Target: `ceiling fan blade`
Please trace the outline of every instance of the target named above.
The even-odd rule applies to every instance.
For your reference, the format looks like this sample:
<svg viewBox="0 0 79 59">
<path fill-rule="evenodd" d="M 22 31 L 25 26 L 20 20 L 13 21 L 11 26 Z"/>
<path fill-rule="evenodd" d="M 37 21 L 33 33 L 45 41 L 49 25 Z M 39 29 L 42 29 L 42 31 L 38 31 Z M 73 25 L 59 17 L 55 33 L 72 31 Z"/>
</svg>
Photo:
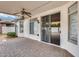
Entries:
<svg viewBox="0 0 79 59">
<path fill-rule="evenodd" d="M 19 12 L 15 13 L 12 14 L 15 15 L 20 14 L 20 12 Z"/>
<path fill-rule="evenodd" d="M 31 13 L 29 12 L 25 12 L 25 15 L 29 16 L 30 17 L 31 17 Z"/>
<path fill-rule="evenodd" d="M 12 14 L 15 15 L 21 16 L 28 15 L 26 16 L 31 17 L 31 13 L 29 12 L 24 11 L 27 9 L 23 8 L 21 8 L 23 9 L 19 12 Z M 23 17 L 22 17 L 23 19 L 25 18 Z"/>
<path fill-rule="evenodd" d="M 25 12 L 25 14 L 27 14 L 31 15 L 31 13 L 29 12 Z"/>
<path fill-rule="evenodd" d="M 28 14 L 27 14 L 26 15 L 30 17 L 32 16 Z"/>
</svg>

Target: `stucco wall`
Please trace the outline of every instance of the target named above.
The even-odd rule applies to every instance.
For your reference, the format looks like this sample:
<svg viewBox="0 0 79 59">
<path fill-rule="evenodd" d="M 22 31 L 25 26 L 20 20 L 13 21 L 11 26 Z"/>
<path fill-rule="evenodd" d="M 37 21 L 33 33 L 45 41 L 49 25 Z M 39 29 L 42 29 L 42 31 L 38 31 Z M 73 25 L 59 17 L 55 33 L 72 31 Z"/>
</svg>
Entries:
<svg viewBox="0 0 79 59">
<path fill-rule="evenodd" d="M 26 36 L 25 35 L 23 31 L 23 33 L 20 33 L 20 30 L 19 21 L 16 23 L 17 27 L 17 36 L 22 37 Z M 25 22 L 25 21 L 24 20 L 24 22 Z"/>
<path fill-rule="evenodd" d="M 24 26 L 24 36 L 27 37 L 32 38 L 30 39 L 41 40 L 38 38 L 40 37 L 35 34 L 29 34 L 30 30 L 29 26 L 30 26 L 29 22 L 30 24 L 30 20 L 29 19 L 25 19 Z M 38 34 L 40 30 L 39 28 L 40 24 L 38 24 Z"/>
<path fill-rule="evenodd" d="M 79 56 L 79 36 L 78 36 L 78 45 L 73 44 L 71 42 L 68 42 L 68 7 L 71 6 L 74 2 L 69 2 L 68 4 L 66 4 L 60 7 L 57 7 L 58 8 L 52 9 L 52 10 L 49 10 L 42 13 L 36 15 L 38 15 L 32 16 L 32 18 L 34 18 L 37 17 L 40 22 L 39 24 L 39 27 L 38 30 L 39 30 L 39 36 L 33 35 L 32 34 L 29 34 L 29 23 L 30 22 L 29 19 L 26 19 L 24 20 L 24 33 L 19 33 L 19 29 L 18 29 L 18 36 L 28 37 L 39 41 L 41 40 L 41 16 L 48 15 L 48 14 L 53 14 L 59 12 L 61 13 L 61 17 L 60 18 L 61 18 L 60 24 L 61 23 L 61 28 L 60 29 L 61 29 L 61 34 L 60 34 L 61 40 L 60 40 L 60 47 L 64 48 L 65 49 L 68 50 L 69 52 L 72 53 L 74 56 Z M 18 25 L 19 22 L 17 22 L 18 28 L 19 28 L 19 25 Z M 78 15 L 79 15 L 79 12 L 78 12 Z M 79 23 L 79 20 L 78 20 L 78 23 Z M 78 34 L 79 34 L 79 31 L 78 31 Z M 79 2 L 78 3 L 79 4 Z M 78 6 L 79 7 L 79 5 Z M 79 8 L 78 8 L 79 9 Z M 79 30 L 79 29 L 78 29 Z"/>
<path fill-rule="evenodd" d="M 78 39 L 78 45 L 76 45 L 70 42 L 68 42 L 68 7 L 72 5 L 74 2 L 70 2 L 72 3 L 66 4 L 66 5 L 62 7 L 61 14 L 61 47 L 62 47 L 67 50 L 75 56 L 79 56 L 79 52 L 78 54 L 79 50 L 79 36 Z M 78 3 L 78 7 L 79 7 L 79 1 Z M 79 24 L 79 20 L 77 18 L 78 22 Z M 77 13 L 79 14 L 79 12 Z M 79 31 L 78 30 L 78 32 L 79 32 Z M 78 9 L 79 9 L 79 8 L 78 8 Z M 78 15 L 78 16 L 79 16 L 79 15 Z"/>
</svg>

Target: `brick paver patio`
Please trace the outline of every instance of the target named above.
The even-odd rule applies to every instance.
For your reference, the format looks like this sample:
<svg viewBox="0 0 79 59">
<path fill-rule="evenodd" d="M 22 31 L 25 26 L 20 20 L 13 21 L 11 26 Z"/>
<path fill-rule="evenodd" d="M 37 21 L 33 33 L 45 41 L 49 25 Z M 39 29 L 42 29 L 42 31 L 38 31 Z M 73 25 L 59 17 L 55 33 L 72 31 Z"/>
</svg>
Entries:
<svg viewBox="0 0 79 59">
<path fill-rule="evenodd" d="M 0 57 L 71 57 L 72 55 L 65 50 L 55 46 L 47 44 L 41 42 L 26 38 L 15 38 L 14 40 L 2 41 L 0 41 Z"/>
</svg>

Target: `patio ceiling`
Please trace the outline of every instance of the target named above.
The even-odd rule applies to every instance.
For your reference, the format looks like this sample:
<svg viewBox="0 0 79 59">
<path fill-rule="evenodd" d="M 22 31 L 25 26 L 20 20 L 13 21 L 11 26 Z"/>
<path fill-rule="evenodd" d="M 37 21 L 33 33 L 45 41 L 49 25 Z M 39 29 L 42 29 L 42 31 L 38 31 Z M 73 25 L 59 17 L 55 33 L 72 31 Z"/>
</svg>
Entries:
<svg viewBox="0 0 79 59">
<path fill-rule="evenodd" d="M 21 10 L 21 8 L 25 8 L 27 12 L 28 11 L 32 13 L 32 16 L 33 14 L 37 14 L 41 12 L 49 10 L 63 5 L 69 2 L 67 1 L 51 1 L 53 2 L 49 1 L 0 1 L 0 12 L 8 13 L 12 14 L 17 12 Z"/>
</svg>

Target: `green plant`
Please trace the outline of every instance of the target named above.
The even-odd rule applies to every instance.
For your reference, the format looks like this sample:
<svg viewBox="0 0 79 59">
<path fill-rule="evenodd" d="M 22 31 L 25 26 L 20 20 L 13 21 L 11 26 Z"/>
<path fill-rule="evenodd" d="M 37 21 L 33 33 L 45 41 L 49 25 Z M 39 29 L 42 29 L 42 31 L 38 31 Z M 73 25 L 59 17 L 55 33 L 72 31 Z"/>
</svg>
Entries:
<svg viewBox="0 0 79 59">
<path fill-rule="evenodd" d="M 14 32 L 8 32 L 7 35 L 9 37 L 16 37 L 16 33 Z"/>
</svg>

